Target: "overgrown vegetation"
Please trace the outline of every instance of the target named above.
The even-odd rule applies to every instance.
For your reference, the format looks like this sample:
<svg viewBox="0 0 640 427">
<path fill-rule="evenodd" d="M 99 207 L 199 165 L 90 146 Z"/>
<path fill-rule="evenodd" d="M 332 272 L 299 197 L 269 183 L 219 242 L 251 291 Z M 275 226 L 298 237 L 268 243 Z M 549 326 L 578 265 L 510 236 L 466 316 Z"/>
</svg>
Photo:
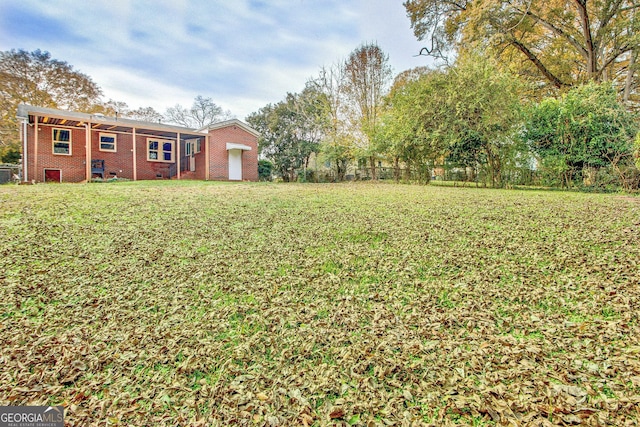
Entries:
<svg viewBox="0 0 640 427">
<path fill-rule="evenodd" d="M 367 184 L 310 185 L 244 184 L 237 185 L 173 181 L 77 185 L 3 186 L 0 190 L 0 283 L 0 405 L 64 404 L 69 425 L 448 425 L 632 425 L 637 423 L 640 398 L 640 326 L 637 308 L 640 304 L 640 201 L 613 195 Z"/>
</svg>

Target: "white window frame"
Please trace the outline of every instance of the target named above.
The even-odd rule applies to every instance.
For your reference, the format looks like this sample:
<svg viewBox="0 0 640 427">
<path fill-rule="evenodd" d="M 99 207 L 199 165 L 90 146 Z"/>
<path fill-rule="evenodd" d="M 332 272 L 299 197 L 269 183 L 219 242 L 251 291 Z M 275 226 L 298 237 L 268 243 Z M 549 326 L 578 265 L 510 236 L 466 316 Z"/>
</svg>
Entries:
<svg viewBox="0 0 640 427">
<path fill-rule="evenodd" d="M 156 138 L 147 138 L 147 160 L 152 162 L 173 163 L 175 162 L 175 149 L 176 141 L 172 140 Z M 171 150 L 169 151 L 163 150 L 163 146 L 168 143 L 171 144 Z M 171 153 L 171 160 L 165 160 L 164 158 L 165 153 Z M 151 150 L 150 144 L 156 142 L 157 144 L 157 149 Z M 152 153 L 155 152 L 157 157 L 153 159 Z"/>
<path fill-rule="evenodd" d="M 99 140 L 99 151 L 108 152 L 117 152 L 117 134 L 113 133 L 104 133 L 100 132 L 99 135 L 98 142 Z M 102 141 L 103 136 L 104 137 L 113 138 L 113 149 L 106 149 L 102 147 L 103 142 Z M 106 143 L 109 144 L 111 143 Z"/>
<path fill-rule="evenodd" d="M 72 129 L 54 128 L 52 130 L 52 155 L 59 155 L 72 156 Z M 68 132 L 69 136 L 69 141 L 56 140 L 56 133 L 61 131 Z M 56 152 L 56 144 L 68 144 L 68 153 Z"/>
<path fill-rule="evenodd" d="M 195 152 L 196 154 L 201 152 L 202 140 L 201 138 L 197 138 L 195 146 L 196 144 Z"/>
</svg>

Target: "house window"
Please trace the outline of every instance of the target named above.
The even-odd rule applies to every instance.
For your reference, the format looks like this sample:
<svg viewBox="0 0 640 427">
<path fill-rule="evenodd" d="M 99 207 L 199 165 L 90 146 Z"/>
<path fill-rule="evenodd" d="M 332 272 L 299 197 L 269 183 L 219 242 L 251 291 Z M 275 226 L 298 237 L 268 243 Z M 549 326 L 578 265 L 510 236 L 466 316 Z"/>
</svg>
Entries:
<svg viewBox="0 0 640 427">
<path fill-rule="evenodd" d="M 174 150 L 175 142 L 170 140 L 148 139 L 148 154 L 147 158 L 149 161 L 166 162 L 174 162 Z"/>
<path fill-rule="evenodd" d="M 53 128 L 53 154 L 62 155 L 71 155 L 71 131 L 68 129 L 57 129 Z"/>
<path fill-rule="evenodd" d="M 196 142 L 196 147 L 195 151 L 196 153 L 200 153 L 201 151 L 201 139 L 197 139 Z"/>
<path fill-rule="evenodd" d="M 99 151 L 117 152 L 116 145 L 116 134 L 106 133 L 99 133 Z"/>
</svg>

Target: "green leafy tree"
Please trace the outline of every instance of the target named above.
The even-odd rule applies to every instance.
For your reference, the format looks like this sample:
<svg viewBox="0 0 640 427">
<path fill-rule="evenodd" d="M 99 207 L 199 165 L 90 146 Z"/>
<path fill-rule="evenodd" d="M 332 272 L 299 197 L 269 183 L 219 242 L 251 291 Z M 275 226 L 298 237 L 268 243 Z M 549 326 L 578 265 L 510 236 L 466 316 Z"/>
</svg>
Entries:
<svg viewBox="0 0 640 427">
<path fill-rule="evenodd" d="M 260 153 L 272 162 L 284 181 L 295 181 L 300 171 L 306 172 L 311 155 L 318 152 L 327 124 L 327 117 L 324 112 L 325 100 L 322 94 L 309 85 L 299 94 L 288 94 L 284 100 L 276 104 L 269 104 L 247 118 L 248 123 L 262 134 L 259 143 Z"/>
<path fill-rule="evenodd" d="M 629 113 L 616 99 L 616 92 L 611 84 L 589 83 L 575 88 L 558 98 L 549 98 L 533 106 L 528 113 L 524 134 L 524 138 L 541 157 L 544 167 L 559 179 L 560 184 L 564 186 L 577 185 L 587 168 L 597 171 L 603 168 L 611 168 L 618 177 L 622 186 L 627 187 L 632 185 L 627 176 L 633 153 L 633 142 L 639 129 L 633 114 Z"/>
<path fill-rule="evenodd" d="M 259 160 L 258 163 L 258 172 L 259 180 L 262 181 L 271 181 L 272 177 L 273 165 L 274 164 L 267 160 Z"/>
<path fill-rule="evenodd" d="M 492 61 L 477 56 L 461 57 L 457 64 L 442 71 L 433 71 L 422 75 L 416 80 L 409 82 L 391 95 L 391 107 L 385 120 L 385 130 L 392 152 L 409 162 L 425 165 L 447 155 L 451 161 L 475 167 L 478 162 L 485 168 L 494 186 L 502 185 L 502 169 L 509 156 L 515 156 L 513 149 L 515 133 L 521 120 L 519 94 L 521 89 L 518 80 L 510 74 L 499 70 Z"/>
<path fill-rule="evenodd" d="M 381 125 L 376 137 L 376 149 L 380 155 L 384 156 L 395 164 L 395 178 L 399 179 L 399 163 L 403 163 L 411 170 L 417 171 L 419 179 L 426 181 L 430 180 L 432 166 L 446 154 L 446 143 L 432 131 L 440 124 L 439 114 L 432 102 L 434 98 L 441 95 L 446 86 L 446 76 L 443 72 L 421 68 L 407 71 L 397 76 L 387 99 L 387 106 L 381 120 Z"/>
<path fill-rule="evenodd" d="M 0 163 L 13 164 L 19 164 L 21 157 L 21 152 L 19 148 L 11 145 L 6 145 L 8 146 L 0 147 Z"/>
</svg>

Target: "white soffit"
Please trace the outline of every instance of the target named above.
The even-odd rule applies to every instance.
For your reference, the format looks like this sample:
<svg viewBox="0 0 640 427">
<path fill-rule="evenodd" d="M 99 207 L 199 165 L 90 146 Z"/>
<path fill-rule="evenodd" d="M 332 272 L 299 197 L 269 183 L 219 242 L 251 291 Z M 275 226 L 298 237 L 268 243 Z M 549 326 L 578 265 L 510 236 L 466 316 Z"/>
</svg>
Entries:
<svg viewBox="0 0 640 427">
<path fill-rule="evenodd" d="M 226 148 L 227 150 L 238 149 L 248 151 L 252 150 L 251 149 L 251 147 L 246 145 L 234 143 L 228 143 L 226 144 Z"/>
</svg>

